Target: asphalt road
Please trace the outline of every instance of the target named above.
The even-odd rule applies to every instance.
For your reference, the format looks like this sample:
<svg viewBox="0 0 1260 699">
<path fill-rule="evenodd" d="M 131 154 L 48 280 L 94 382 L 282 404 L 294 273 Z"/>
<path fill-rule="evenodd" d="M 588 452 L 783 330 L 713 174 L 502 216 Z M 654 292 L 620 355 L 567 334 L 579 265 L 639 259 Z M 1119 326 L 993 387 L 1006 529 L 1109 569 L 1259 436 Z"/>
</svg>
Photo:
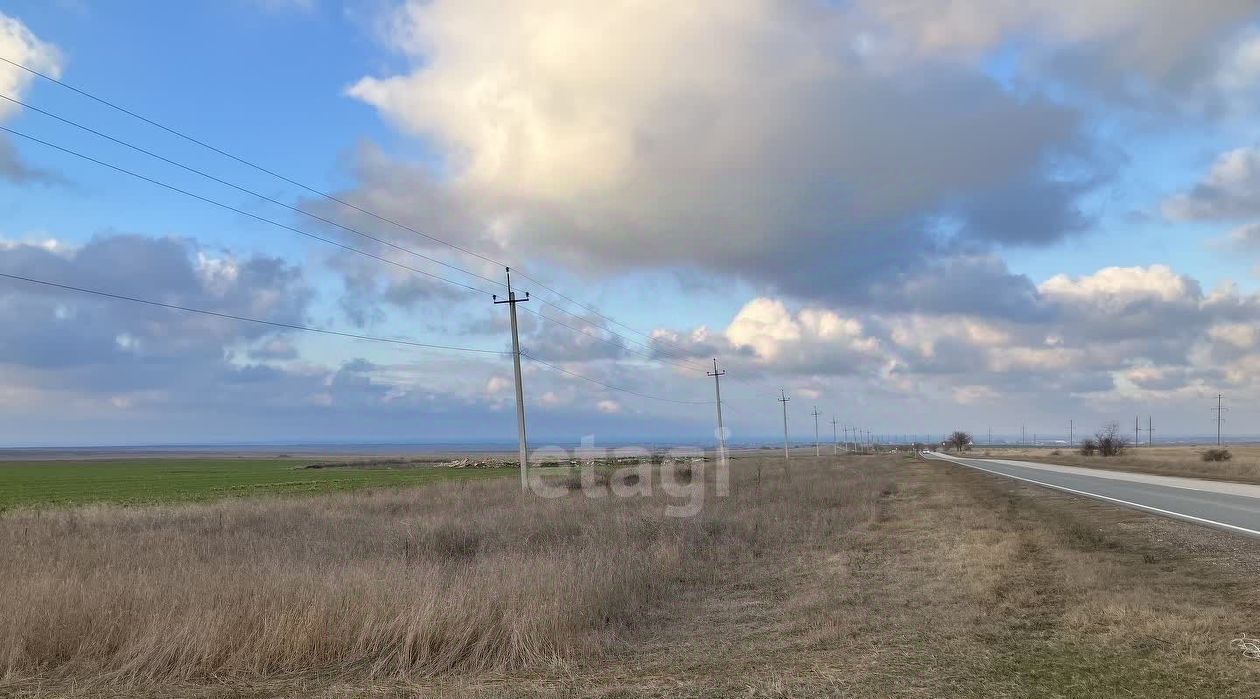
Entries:
<svg viewBox="0 0 1260 699">
<path fill-rule="evenodd" d="M 946 461 L 998 475 L 1131 508 L 1237 532 L 1260 538 L 1260 486 L 1187 478 L 1160 476 L 1052 465 L 1010 460 L 962 458 L 935 452 L 923 452 L 926 458 Z"/>
</svg>

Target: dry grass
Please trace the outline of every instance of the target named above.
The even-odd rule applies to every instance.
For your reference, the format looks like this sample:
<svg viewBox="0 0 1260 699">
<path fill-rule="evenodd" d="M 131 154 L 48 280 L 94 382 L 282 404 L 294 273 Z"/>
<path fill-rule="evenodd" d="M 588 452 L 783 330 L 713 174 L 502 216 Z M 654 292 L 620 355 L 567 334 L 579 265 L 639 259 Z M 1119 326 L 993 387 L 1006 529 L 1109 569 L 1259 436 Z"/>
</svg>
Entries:
<svg viewBox="0 0 1260 699">
<path fill-rule="evenodd" d="M 1250 593 L 1260 542 L 1046 491 L 946 464 L 880 456 L 797 461 L 790 482 L 776 459 L 746 460 L 737 468 L 730 498 L 709 498 L 701 515 L 687 520 L 663 516 L 666 498 L 519 498 L 513 482 L 495 481 L 442 485 L 420 490 L 128 510 L 109 507 L 0 518 L 0 658 L 8 668 L 0 693 L 39 696 L 361 697 L 785 697 L 1260 696 L 1260 666 L 1229 650 L 1229 639 L 1260 630 L 1260 607 Z"/>
<path fill-rule="evenodd" d="M 731 498 L 709 496 L 701 515 L 686 519 L 665 516 L 666 496 L 589 499 L 577 493 L 555 500 L 521 496 L 513 479 L 287 500 L 256 500 L 132 509 L 102 505 L 54 512 L 10 512 L 0 519 L 0 690 L 54 693 L 68 687 L 87 694 L 162 693 L 164 688 L 222 684 L 245 688 L 278 679 L 307 682 L 330 677 L 362 686 L 427 677 L 562 669 L 601 654 L 619 637 L 634 630 L 647 611 L 667 605 L 684 591 L 715 585 L 721 570 L 736 562 L 826 541 L 873 517 L 888 480 L 869 471 L 841 476 L 834 466 L 818 465 L 755 488 L 737 468 Z"/>
<path fill-rule="evenodd" d="M 1247 483 L 1260 484 L 1260 446 L 1231 446 L 1232 458 L 1227 461 L 1203 461 L 1203 454 L 1214 447 L 1202 446 L 1164 446 L 1132 448 L 1126 450 L 1125 455 L 1116 457 L 1086 456 L 1064 449 L 1057 455 L 1052 455 L 1050 449 L 1024 448 L 976 448 L 967 456 L 997 458 L 1018 459 L 1066 465 L 1174 476 L 1195 477 Z"/>
</svg>

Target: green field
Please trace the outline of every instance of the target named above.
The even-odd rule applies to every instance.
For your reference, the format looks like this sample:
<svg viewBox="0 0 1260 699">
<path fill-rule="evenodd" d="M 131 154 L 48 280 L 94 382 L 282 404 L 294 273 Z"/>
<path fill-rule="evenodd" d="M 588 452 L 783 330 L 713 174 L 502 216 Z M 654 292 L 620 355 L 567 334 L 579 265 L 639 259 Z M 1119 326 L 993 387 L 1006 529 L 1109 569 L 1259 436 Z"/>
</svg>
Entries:
<svg viewBox="0 0 1260 699">
<path fill-rule="evenodd" d="M 132 504 L 203 501 L 234 497 L 265 495 L 307 494 L 352 490 L 373 487 L 406 487 L 447 480 L 489 478 L 515 473 L 515 469 L 455 469 L 440 467 L 397 468 L 338 468 L 304 469 L 312 460 L 280 458 L 259 459 L 189 458 L 176 459 L 151 458 L 144 459 L 0 462 L 0 511 L 21 506 L 63 506 L 102 502 Z"/>
</svg>

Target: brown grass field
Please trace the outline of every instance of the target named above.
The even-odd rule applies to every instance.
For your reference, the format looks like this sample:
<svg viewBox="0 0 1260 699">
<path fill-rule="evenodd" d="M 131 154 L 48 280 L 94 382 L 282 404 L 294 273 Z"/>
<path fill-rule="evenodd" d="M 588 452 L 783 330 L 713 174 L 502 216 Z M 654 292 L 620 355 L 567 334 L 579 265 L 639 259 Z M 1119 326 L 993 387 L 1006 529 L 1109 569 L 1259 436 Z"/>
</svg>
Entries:
<svg viewBox="0 0 1260 699">
<path fill-rule="evenodd" d="M 1116 457 L 1084 456 L 1065 447 L 1055 448 L 1044 447 L 1034 448 L 994 448 L 976 447 L 966 455 L 981 457 L 987 454 L 993 458 L 1018 459 L 1068 465 L 1163 475 L 1192 477 L 1260 484 L 1260 445 L 1227 446 L 1233 457 L 1227 462 L 1204 462 L 1200 456 L 1206 449 L 1215 448 L 1215 444 L 1191 446 L 1161 446 L 1128 448 L 1124 455 Z"/>
<path fill-rule="evenodd" d="M 709 495 L 698 517 L 666 517 L 667 496 L 522 498 L 512 478 L 288 499 L 246 499 L 207 504 L 8 512 L 0 522 L 0 696 L 322 697 L 395 696 L 787 697 L 1258 696 L 1260 662 L 1245 660 L 1228 642 L 1244 632 L 1260 633 L 1260 605 L 1251 593 L 1260 547 L 1250 540 L 1031 488 L 950 465 L 884 456 L 794 459 L 789 479 L 776 458 L 737 460 L 730 498 Z"/>
</svg>

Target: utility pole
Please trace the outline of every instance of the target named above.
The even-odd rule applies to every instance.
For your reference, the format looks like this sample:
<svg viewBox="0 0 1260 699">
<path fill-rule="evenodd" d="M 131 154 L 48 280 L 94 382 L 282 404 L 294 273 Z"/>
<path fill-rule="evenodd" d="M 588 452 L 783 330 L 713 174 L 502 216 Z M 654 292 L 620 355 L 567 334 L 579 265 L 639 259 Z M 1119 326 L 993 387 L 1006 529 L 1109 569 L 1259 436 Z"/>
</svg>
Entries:
<svg viewBox="0 0 1260 699">
<path fill-rule="evenodd" d="M 820 458 L 819 437 L 819 423 L 818 418 L 820 414 L 815 405 L 812 414 L 815 421 L 815 456 Z"/>
<path fill-rule="evenodd" d="M 722 404 L 720 392 L 720 377 L 727 372 L 724 370 L 719 371 L 714 357 L 713 362 L 714 369 L 713 372 L 707 372 L 707 376 L 713 377 L 715 381 L 715 394 L 717 414 L 717 423 L 719 452 L 718 457 L 720 466 L 725 469 L 727 466 L 727 461 L 725 437 L 722 413 Z"/>
<path fill-rule="evenodd" d="M 1216 413 L 1217 433 L 1217 446 L 1221 447 L 1221 426 L 1223 422 L 1223 416 L 1224 412 L 1228 411 L 1228 408 L 1222 406 L 1222 395 L 1218 393 L 1216 407 L 1212 410 Z"/>
<path fill-rule="evenodd" d="M 1148 447 L 1153 447 L 1153 422 L 1152 417 L 1148 414 Z"/>
<path fill-rule="evenodd" d="M 1140 446 L 1140 428 L 1139 417 L 1135 415 L 1135 440 L 1134 445 L 1135 447 Z"/>
<path fill-rule="evenodd" d="M 1069 448 L 1074 448 L 1074 422 L 1071 418 L 1069 421 Z"/>
<path fill-rule="evenodd" d="M 1021 424 L 1021 440 L 1020 442 L 1021 448 L 1026 446 L 1025 426 Z"/>
<path fill-rule="evenodd" d="M 510 268 L 506 268 L 508 299 L 499 301 L 496 294 L 492 296 L 492 301 L 496 304 L 505 304 L 509 305 L 513 356 L 517 415 L 519 462 L 521 486 L 523 492 L 528 491 L 528 454 L 523 393 L 521 362 L 516 304 L 530 300 L 528 291 L 523 299 L 518 299 L 510 284 Z"/>
<path fill-rule="evenodd" d="M 838 455 L 838 447 L 837 420 L 834 415 L 831 421 L 833 428 L 833 456 Z"/>
<path fill-rule="evenodd" d="M 784 391 L 781 390 L 781 398 L 776 400 L 782 404 L 784 433 L 784 443 L 785 461 L 790 460 L 790 456 L 788 436 L 788 426 L 786 410 L 786 404 L 791 398 L 786 396 Z"/>
<path fill-rule="evenodd" d="M 988 429 L 988 440 L 987 444 L 991 449 L 992 445 L 992 433 L 991 426 L 989 426 Z"/>
</svg>

